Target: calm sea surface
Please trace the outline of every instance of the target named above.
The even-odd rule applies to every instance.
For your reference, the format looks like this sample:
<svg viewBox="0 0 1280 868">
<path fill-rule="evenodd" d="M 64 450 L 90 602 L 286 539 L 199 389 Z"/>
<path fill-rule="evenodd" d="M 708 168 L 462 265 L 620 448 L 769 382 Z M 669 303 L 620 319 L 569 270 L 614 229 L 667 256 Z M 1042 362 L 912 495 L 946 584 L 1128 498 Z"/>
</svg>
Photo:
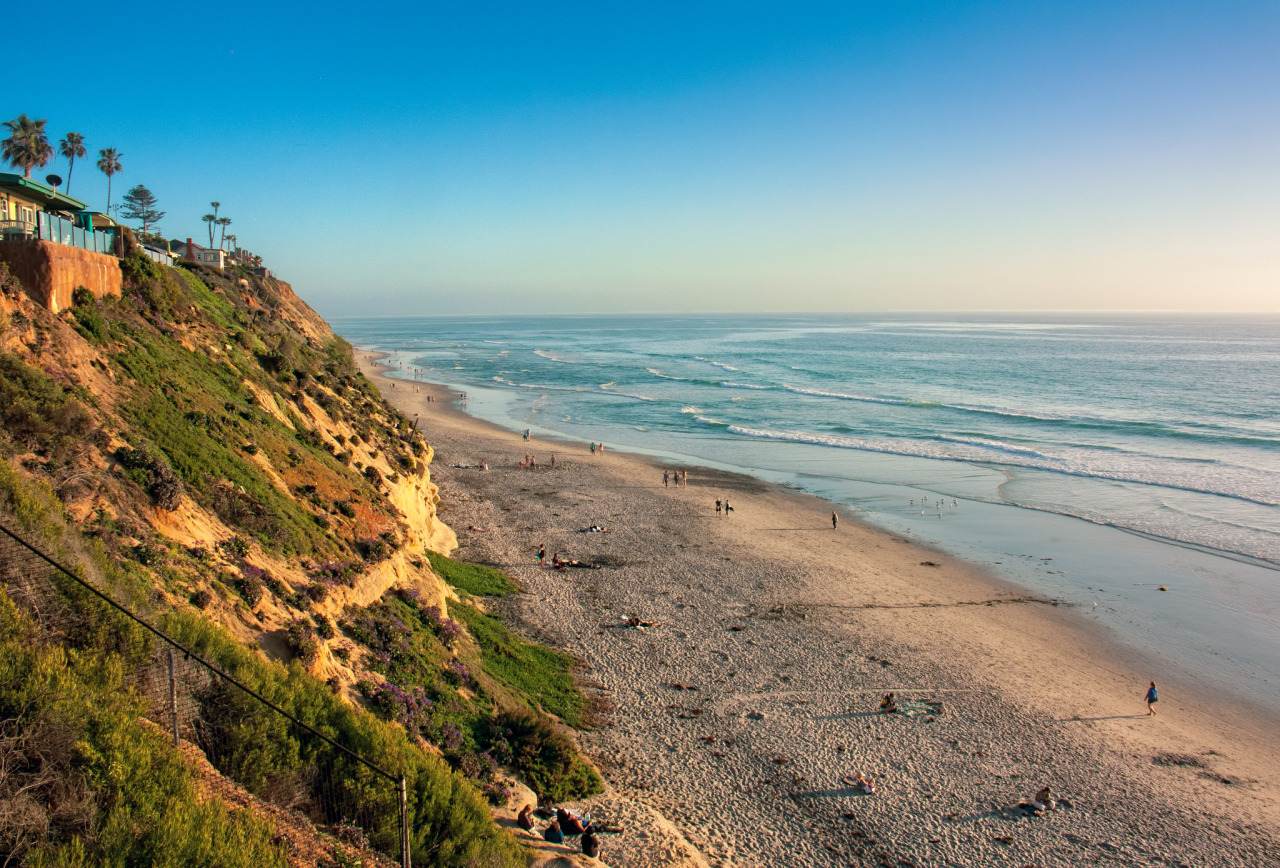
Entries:
<svg viewBox="0 0 1280 868">
<path fill-rule="evenodd" d="M 510 427 L 741 469 L 843 502 L 872 521 L 987 564 L 1039 557 L 1010 547 L 1009 527 L 1033 528 L 1035 515 L 1066 516 L 1116 531 L 1101 540 L 1155 541 L 1204 555 L 1202 575 L 1226 558 L 1240 566 L 1221 582 L 1238 584 L 1244 569 L 1248 610 L 1265 609 L 1259 629 L 1280 638 L 1280 422 L 1280 316 L 863 316 L 845 315 L 717 316 L 336 319 L 335 329 L 357 346 L 388 351 L 403 375 L 468 390 L 470 411 Z M 1109 605 L 1095 574 L 1077 570 L 1076 596 Z M 1221 600 L 1225 630 L 1239 602 L 1222 587 L 1205 593 Z M 1133 568 L 1154 581 L 1165 563 L 1158 557 Z"/>
</svg>

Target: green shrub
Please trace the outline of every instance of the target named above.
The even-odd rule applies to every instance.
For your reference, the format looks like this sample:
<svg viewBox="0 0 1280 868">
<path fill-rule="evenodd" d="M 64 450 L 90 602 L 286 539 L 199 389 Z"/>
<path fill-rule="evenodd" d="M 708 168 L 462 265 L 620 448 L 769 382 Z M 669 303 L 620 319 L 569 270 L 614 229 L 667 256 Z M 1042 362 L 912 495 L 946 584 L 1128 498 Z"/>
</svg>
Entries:
<svg viewBox="0 0 1280 868">
<path fill-rule="evenodd" d="M 580 756 L 569 739 L 546 720 L 526 711 L 513 711 L 500 714 L 495 723 L 496 731 L 495 740 L 505 739 L 510 746 L 512 761 L 541 802 L 555 803 L 583 798 L 603 792 L 603 784 L 597 773 Z"/>
<path fill-rule="evenodd" d="M 310 625 L 300 620 L 294 620 L 285 630 L 285 642 L 294 658 L 304 666 L 309 667 L 318 659 L 320 651 L 320 645 Z M 332 636 L 332 628 L 330 624 L 329 631 Z"/>
<path fill-rule="evenodd" d="M 285 853 L 274 843 L 271 824 L 248 812 L 231 812 L 219 798 L 204 798 L 194 773 L 161 734 L 138 724 L 146 705 L 128 686 L 123 658 L 102 649 L 68 650 L 43 644 L 33 625 L 0 590 L 0 718 L 6 721 L 0 739 L 6 754 L 6 774 L 0 777 L 0 801 L 25 813 L 29 822 L 41 827 L 42 835 L 22 835 L 12 822 L 0 826 L 0 850 L 19 863 L 44 868 L 98 865 L 262 866 L 286 866 Z"/>
<path fill-rule="evenodd" d="M 21 449 L 44 453 L 58 460 L 73 447 L 81 443 L 92 428 L 92 421 L 82 405 L 46 373 L 27 364 L 12 354 L 0 352 L 0 435 Z"/>
<path fill-rule="evenodd" d="M 408 783 L 413 863 L 446 866 L 523 866 L 522 852 L 513 839 L 494 827 L 485 802 L 475 789 L 440 760 L 415 747 L 401 728 L 380 721 L 336 697 L 326 685 L 295 666 L 288 669 L 262 660 L 196 614 L 173 613 L 165 619 L 165 627 L 203 656 L 211 658 L 248 687 L 391 772 L 404 774 Z M 329 822 L 356 816 L 365 818 L 370 844 L 388 854 L 398 854 L 398 812 L 395 786 L 322 741 L 301 734 L 279 715 L 265 716 L 257 704 L 219 679 L 201 702 L 200 716 L 221 737 L 216 766 L 257 794 L 284 789 L 298 794 L 299 804 Z"/>
<path fill-rule="evenodd" d="M 139 444 L 137 448 L 123 447 L 117 450 L 115 456 L 130 478 L 146 490 L 158 507 L 170 511 L 176 509 L 180 503 L 184 489 L 182 483 L 173 472 L 167 460 L 161 455 L 143 444 Z"/>
</svg>

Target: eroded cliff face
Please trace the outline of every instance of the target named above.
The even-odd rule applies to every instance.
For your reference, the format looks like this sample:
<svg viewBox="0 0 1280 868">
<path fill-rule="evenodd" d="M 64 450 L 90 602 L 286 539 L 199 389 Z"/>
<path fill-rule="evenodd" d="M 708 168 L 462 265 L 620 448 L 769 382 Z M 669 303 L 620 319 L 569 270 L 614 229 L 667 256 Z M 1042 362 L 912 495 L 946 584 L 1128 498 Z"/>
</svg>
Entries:
<svg viewBox="0 0 1280 868">
<path fill-rule="evenodd" d="M 51 417 L 75 406 L 74 432 L 55 430 L 56 422 L 29 432 L 6 430 L 10 465 L 27 480 L 51 486 L 68 514 L 122 558 L 161 568 L 159 592 L 175 606 L 195 605 L 239 638 L 282 660 L 298 656 L 299 624 L 319 650 L 300 655 L 314 674 L 346 686 L 368 674 L 367 655 L 335 628 L 348 611 L 377 603 L 391 588 L 413 588 L 424 602 L 447 612 L 452 592 L 431 570 L 425 552 L 451 553 L 457 538 L 437 516 L 438 492 L 429 475 L 433 451 L 411 422 L 387 404 L 355 367 L 349 347 L 283 282 L 196 266 L 168 270 L 136 257 L 125 262 L 124 296 L 57 313 L 33 299 L 2 274 L 0 360 L 16 394 L 48 384 Z"/>
</svg>

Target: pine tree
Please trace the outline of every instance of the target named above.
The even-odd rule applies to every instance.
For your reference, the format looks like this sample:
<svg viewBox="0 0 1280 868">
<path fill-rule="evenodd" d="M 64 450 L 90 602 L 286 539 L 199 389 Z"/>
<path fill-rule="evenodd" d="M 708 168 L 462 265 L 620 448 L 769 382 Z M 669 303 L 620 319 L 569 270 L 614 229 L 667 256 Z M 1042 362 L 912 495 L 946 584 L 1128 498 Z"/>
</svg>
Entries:
<svg viewBox="0 0 1280 868">
<path fill-rule="evenodd" d="M 158 200 L 152 192 L 143 185 L 138 185 L 129 190 L 123 198 L 124 207 L 121 215 L 127 219 L 136 219 L 141 221 L 141 232 L 146 233 L 150 225 L 158 224 L 161 219 L 165 216 L 166 212 L 157 210 Z"/>
</svg>

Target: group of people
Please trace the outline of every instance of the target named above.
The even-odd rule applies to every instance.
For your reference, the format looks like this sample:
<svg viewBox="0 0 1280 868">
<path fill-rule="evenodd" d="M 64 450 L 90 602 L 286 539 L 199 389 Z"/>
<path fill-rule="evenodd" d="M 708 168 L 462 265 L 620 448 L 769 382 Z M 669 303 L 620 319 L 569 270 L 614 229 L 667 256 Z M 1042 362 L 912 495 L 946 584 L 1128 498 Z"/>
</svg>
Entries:
<svg viewBox="0 0 1280 868">
<path fill-rule="evenodd" d="M 723 498 L 723 502 L 720 498 L 715 501 L 715 508 L 717 516 L 722 514 L 726 516 L 730 513 L 734 511 L 732 506 L 727 498 Z"/>
<path fill-rule="evenodd" d="M 593 455 L 602 454 L 604 453 L 605 448 L 603 443 L 597 443 L 593 442 L 589 444 L 589 450 Z"/>
<path fill-rule="evenodd" d="M 541 833 L 543 839 L 551 843 L 564 844 L 567 837 L 581 836 L 580 843 L 583 855 L 593 858 L 600 858 L 600 843 L 596 829 L 592 821 L 584 815 L 576 814 L 562 807 L 555 809 L 555 817 Z M 532 804 L 526 804 L 517 815 L 517 824 L 523 829 L 530 832 L 536 832 Z"/>
<path fill-rule="evenodd" d="M 673 478 L 675 486 L 688 485 L 688 474 L 687 470 L 682 470 L 668 471 L 664 470 L 663 479 L 664 487 L 668 487 Z"/>
</svg>

